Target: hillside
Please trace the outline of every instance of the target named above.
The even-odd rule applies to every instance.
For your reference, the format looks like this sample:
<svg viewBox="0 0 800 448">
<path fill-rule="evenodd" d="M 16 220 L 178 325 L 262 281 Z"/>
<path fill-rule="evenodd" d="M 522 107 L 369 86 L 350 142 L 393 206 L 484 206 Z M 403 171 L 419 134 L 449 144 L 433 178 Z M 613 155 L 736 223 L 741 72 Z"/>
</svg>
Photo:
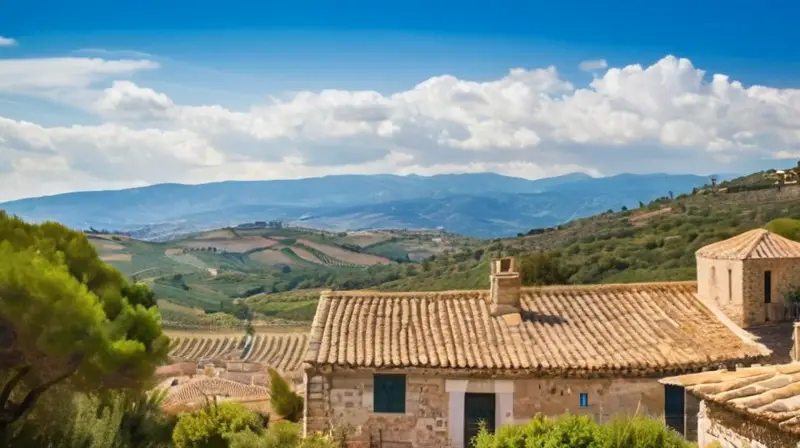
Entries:
<svg viewBox="0 0 800 448">
<path fill-rule="evenodd" d="M 687 280 L 695 278 L 694 252 L 702 246 L 763 225 L 778 217 L 800 218 L 800 186 L 786 185 L 779 192 L 763 172 L 698 189 L 693 194 L 667 195 L 629 210 L 610 211 L 555 227 L 530 229 L 523 237 L 486 240 L 462 237 L 437 231 L 363 231 L 334 233 L 303 228 L 280 228 L 277 223 L 259 223 L 198 233 L 166 243 L 144 242 L 121 236 L 89 234 L 105 259 L 138 280 L 148 282 L 159 297 L 164 318 L 171 326 L 198 327 L 228 327 L 245 325 L 239 318 L 253 318 L 256 324 L 294 326 L 312 319 L 320 289 L 438 290 L 487 288 L 490 257 L 501 255 L 523 255 L 544 251 L 556 255 L 567 283 L 594 283 Z"/>
<path fill-rule="evenodd" d="M 636 175 L 626 174 L 596 179 L 579 173 L 552 178 L 529 180 L 488 173 L 426 176 L 352 175 L 290 180 L 215 183 L 196 185 L 165 184 L 117 191 L 79 192 L 46 197 L 24 199 L 0 204 L 0 208 L 31 221 L 54 220 L 74 228 L 122 231 L 139 239 L 165 241 L 195 232 L 257 221 L 282 221 L 286 224 L 338 231 L 362 229 L 442 229 L 452 233 L 481 237 L 511 236 L 533 227 L 546 227 L 602 212 L 609 208 L 632 207 L 640 200 L 648 201 L 668 191 L 678 194 L 703 185 L 708 178 L 702 176 L 656 174 Z"/>
<path fill-rule="evenodd" d="M 421 264 L 420 272 L 412 278 L 396 280 L 380 285 L 383 290 L 431 290 L 485 288 L 488 284 L 488 258 L 497 255 L 522 255 L 540 251 L 551 252 L 557 256 L 570 283 L 599 283 L 690 280 L 695 278 L 695 251 L 703 246 L 764 225 L 777 218 L 800 218 L 800 185 L 787 185 L 778 190 L 763 172 L 721 183 L 716 189 L 705 187 L 692 194 L 660 198 L 635 209 L 605 213 L 548 229 L 532 229 L 529 235 L 516 238 L 498 239 L 474 251 L 436 257 Z"/>
<path fill-rule="evenodd" d="M 450 252 L 468 250 L 484 243 L 478 240 L 456 236 L 437 231 L 367 231 L 334 233 L 301 228 L 282 228 L 273 223 L 255 223 L 199 233 L 168 242 L 145 242 L 121 235 L 86 233 L 103 260 L 112 264 L 134 280 L 148 283 L 156 294 L 165 320 L 176 326 L 208 326 L 227 327 L 244 325 L 238 318 L 250 317 L 255 310 L 255 319 L 267 319 L 272 324 L 308 319 L 313 314 L 316 297 L 320 288 L 355 289 L 374 287 L 406 276 L 413 262 Z M 253 296 L 269 296 L 270 304 L 246 307 L 238 302 Z"/>
</svg>

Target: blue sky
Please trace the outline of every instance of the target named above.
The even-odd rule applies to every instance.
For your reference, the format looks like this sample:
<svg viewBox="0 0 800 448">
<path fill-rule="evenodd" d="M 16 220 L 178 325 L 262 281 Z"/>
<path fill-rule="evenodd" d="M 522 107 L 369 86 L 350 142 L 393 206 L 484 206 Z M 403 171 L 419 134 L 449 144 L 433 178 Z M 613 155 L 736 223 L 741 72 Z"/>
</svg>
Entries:
<svg viewBox="0 0 800 448">
<path fill-rule="evenodd" d="M 25 77 L 34 59 L 54 75 L 73 72 L 72 79 L 45 79 L 25 84 L 0 81 L 0 116 L 10 120 L 0 137 L 20 144 L 0 148 L 0 187 L 21 182 L 23 167 L 42 167 L 30 154 L 40 154 L 45 140 L 51 169 L 64 171 L 65 181 L 43 185 L 36 193 L 145 184 L 166 181 L 200 182 L 219 178 L 288 177 L 344 172 L 439 172 L 486 169 L 534 178 L 573 169 L 596 173 L 671 171 L 680 172 L 745 171 L 773 165 L 777 152 L 793 157 L 797 141 L 791 124 L 798 107 L 793 91 L 800 85 L 800 55 L 795 28 L 800 6 L 792 2 L 574 2 L 418 2 L 223 2 L 174 0 L 125 2 L 28 0 L 3 4 L 0 35 L 16 43 L 0 47 L 0 60 Z M 589 83 L 607 76 L 606 67 L 580 71 L 581 61 L 603 60 L 608 69 L 640 64 L 644 69 L 675 55 L 647 77 L 609 78 L 600 88 Z M 494 96 L 481 99 L 492 108 L 458 112 L 456 103 L 428 104 L 446 88 Z M 744 86 L 765 85 L 771 92 L 749 91 L 747 104 L 741 94 L 710 92 L 711 75 L 720 73 Z M 542 87 L 535 79 L 507 80 L 511 68 L 542 69 L 555 65 L 559 85 Z M 173 160 L 170 172 L 124 173 L 116 171 L 162 158 Z M 343 113 L 364 113 L 387 109 L 382 132 L 371 118 L 330 125 Z M 675 100 L 701 91 L 705 109 L 675 109 Z M 368 169 L 323 158 L 318 151 L 341 151 L 342 161 L 381 162 Z M 459 82 L 438 82 L 426 93 L 414 88 L 421 82 L 446 74 Z M 148 143 L 166 153 L 133 161 Z M 20 130 L 24 121 L 40 126 L 40 138 Z M 705 70 L 705 86 L 693 85 L 690 78 L 698 70 Z M 89 67 L 89 57 L 118 65 L 110 68 Z M 653 97 L 637 105 L 637 89 L 650 89 Z M 522 104 L 502 104 L 530 87 Z M 80 145 L 93 147 L 92 157 L 73 154 Z M 204 119 L 222 127 L 210 135 L 207 124 L 194 128 Z M 186 154 L 163 146 L 187 142 Z M 381 97 L 355 98 L 363 91 L 374 91 Z M 351 96 L 320 95 L 329 88 Z M 274 96 L 283 106 L 266 110 Z M 552 113 L 564 113 L 557 123 L 548 121 Z M 241 164 L 261 167 L 242 174 Z M 390 96 L 410 91 L 412 100 Z M 595 96 L 582 104 L 585 89 Z M 626 148 L 638 148 L 634 156 L 621 152 Z M 275 121 L 291 114 L 291 124 Z M 86 126 L 78 136 L 73 126 Z M 657 85 L 673 82 L 672 90 Z M 297 91 L 311 94 L 298 100 Z M 677 63 L 687 57 L 690 67 Z"/>
</svg>

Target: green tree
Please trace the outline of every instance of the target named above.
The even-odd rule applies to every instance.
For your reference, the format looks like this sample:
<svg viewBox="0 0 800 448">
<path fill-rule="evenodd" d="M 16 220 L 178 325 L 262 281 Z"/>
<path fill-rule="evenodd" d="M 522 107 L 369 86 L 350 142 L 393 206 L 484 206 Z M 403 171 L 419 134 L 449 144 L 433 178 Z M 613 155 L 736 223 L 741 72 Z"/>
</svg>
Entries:
<svg viewBox="0 0 800 448">
<path fill-rule="evenodd" d="M 270 384 L 271 406 L 282 417 L 292 422 L 297 422 L 301 419 L 304 405 L 303 398 L 293 391 L 286 380 L 274 369 L 270 369 Z"/>
<path fill-rule="evenodd" d="M 789 239 L 796 241 L 800 241 L 800 220 L 798 220 L 787 218 L 779 218 L 769 222 L 765 227 L 768 230 Z"/>
<path fill-rule="evenodd" d="M 556 255 L 551 253 L 538 252 L 521 257 L 519 270 L 522 283 L 525 285 L 542 285 L 565 284 L 569 280 L 569 275 L 565 268 L 561 265 L 560 261 Z"/>
<path fill-rule="evenodd" d="M 147 385 L 156 366 L 166 358 L 169 340 L 162 332 L 154 295 L 147 287 L 128 283 L 118 270 L 102 262 L 84 234 L 51 222 L 33 226 L 0 211 L 0 371 L 5 382 L 0 393 L 0 430 L 18 420 L 31 410 L 44 392 L 58 384 L 68 382 L 75 390 L 102 391 L 117 389 L 141 390 Z"/>
<path fill-rule="evenodd" d="M 245 408 L 241 404 L 230 402 L 224 402 L 219 404 L 210 404 L 199 410 L 181 414 L 173 432 L 172 438 L 176 448 L 226 448 L 230 445 L 228 440 L 232 434 L 249 431 L 259 433 L 263 430 L 263 419 L 257 414 Z"/>
</svg>

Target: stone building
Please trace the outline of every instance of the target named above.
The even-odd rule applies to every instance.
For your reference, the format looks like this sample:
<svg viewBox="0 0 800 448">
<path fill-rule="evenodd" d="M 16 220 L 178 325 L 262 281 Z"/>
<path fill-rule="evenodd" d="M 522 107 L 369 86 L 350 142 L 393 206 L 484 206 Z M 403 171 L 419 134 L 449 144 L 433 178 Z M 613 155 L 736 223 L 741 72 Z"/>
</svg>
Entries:
<svg viewBox="0 0 800 448">
<path fill-rule="evenodd" d="M 698 282 L 683 282 L 538 287 L 522 288 L 513 257 L 492 260 L 489 291 L 466 291 L 387 293 L 368 291 L 323 292 L 314 321 L 304 365 L 305 432 L 314 432 L 347 425 L 353 430 L 349 439 L 388 447 L 463 447 L 477 429 L 479 420 L 494 428 L 507 423 L 523 423 L 537 414 L 587 414 L 602 422 L 619 413 L 643 412 L 665 416 L 669 425 L 684 433 L 686 400 L 683 388 L 660 384 L 659 378 L 723 367 L 730 368 L 768 361 L 772 351 L 754 331 L 787 316 L 770 302 L 784 304 L 780 297 L 791 282 L 800 251 L 800 244 L 759 229 L 698 250 Z M 775 338 L 788 357 L 792 333 Z"/>
<path fill-rule="evenodd" d="M 751 367 L 728 371 L 712 371 L 667 378 L 660 381 L 667 386 L 685 391 L 685 435 L 687 439 L 698 442 L 700 448 L 716 441 L 724 448 L 783 448 L 800 447 L 800 362 L 780 365 Z"/>
<path fill-rule="evenodd" d="M 790 316 L 790 309 L 785 305 L 784 296 L 800 287 L 800 243 L 787 239 L 763 229 L 755 229 L 726 240 L 715 243 L 702 248 L 696 252 L 698 296 L 703 300 L 713 304 L 741 327 L 746 328 L 773 322 L 786 321 Z"/>
</svg>

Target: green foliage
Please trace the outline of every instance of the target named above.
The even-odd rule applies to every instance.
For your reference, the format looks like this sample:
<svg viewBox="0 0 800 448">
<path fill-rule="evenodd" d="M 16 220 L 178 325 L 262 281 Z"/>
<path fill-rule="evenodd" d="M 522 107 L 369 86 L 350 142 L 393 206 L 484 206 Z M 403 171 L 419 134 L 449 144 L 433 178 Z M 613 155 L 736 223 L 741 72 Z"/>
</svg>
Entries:
<svg viewBox="0 0 800 448">
<path fill-rule="evenodd" d="M 176 419 L 162 412 L 159 407 L 164 394 L 156 393 L 148 396 L 143 393 L 130 394 L 112 393 L 104 396 L 75 393 L 63 386 L 51 389 L 42 399 L 40 404 L 24 419 L 12 425 L 0 437 L 0 444 L 10 448 L 23 447 L 128 448 L 158 448 L 171 446 L 171 435 Z"/>
<path fill-rule="evenodd" d="M 303 398 L 293 391 L 286 380 L 274 369 L 270 369 L 270 385 L 271 405 L 274 411 L 287 420 L 294 422 L 298 422 L 302 417 L 304 403 Z"/>
<path fill-rule="evenodd" d="M 604 425 L 598 424 L 588 416 L 563 415 L 556 418 L 548 418 L 538 415 L 528 423 L 523 425 L 507 425 L 499 428 L 495 434 L 488 433 L 484 425 L 479 433 L 471 442 L 471 446 L 478 448 L 556 448 L 564 447 L 579 448 L 689 448 L 694 446 L 672 431 L 659 421 L 645 416 L 620 417 Z"/>
<path fill-rule="evenodd" d="M 523 285 L 546 285 L 563 284 L 568 281 L 569 276 L 556 255 L 548 253 L 538 252 L 521 257 L 519 263 L 519 271 L 521 279 Z"/>
<path fill-rule="evenodd" d="M 789 239 L 796 241 L 800 241 L 800 220 L 787 218 L 779 218 L 769 222 L 765 227 L 768 230 Z"/>
<path fill-rule="evenodd" d="M 314 434 L 304 439 L 302 436 L 300 428 L 297 424 L 286 421 L 282 421 L 273 425 L 267 430 L 259 434 L 251 431 L 247 431 L 231 434 L 227 437 L 230 443 L 230 448 L 339 448 L 340 444 L 328 437 L 320 434 Z"/>
<path fill-rule="evenodd" d="M 263 426 L 263 421 L 259 415 L 244 408 L 240 403 L 224 402 L 219 404 L 210 404 L 199 410 L 181 414 L 173 432 L 172 438 L 176 448 L 226 448 L 230 446 L 228 438 L 233 433 L 248 431 L 261 433 Z"/>
<path fill-rule="evenodd" d="M 89 392 L 113 389 L 140 389 L 146 386 L 156 366 L 167 357 L 168 339 L 161 331 L 160 317 L 153 294 L 144 285 L 132 285 L 114 268 L 102 262 L 84 234 L 54 223 L 31 225 L 0 212 L 0 366 L 7 375 L 5 387 L 13 393 L 0 397 L 0 427 L 17 420 L 32 408 L 43 393 L 55 385 L 67 381 L 76 389 Z"/>
</svg>

